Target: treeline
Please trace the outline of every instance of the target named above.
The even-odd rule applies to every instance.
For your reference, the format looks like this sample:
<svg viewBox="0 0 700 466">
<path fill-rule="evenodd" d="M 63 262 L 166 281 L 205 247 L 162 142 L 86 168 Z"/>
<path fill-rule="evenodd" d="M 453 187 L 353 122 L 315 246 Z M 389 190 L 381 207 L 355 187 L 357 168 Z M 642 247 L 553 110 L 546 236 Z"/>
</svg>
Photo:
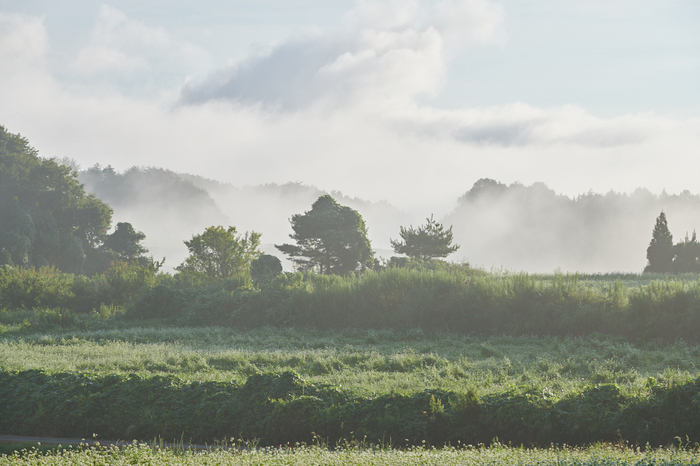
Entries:
<svg viewBox="0 0 700 466">
<path fill-rule="evenodd" d="M 435 389 L 409 395 L 389 394 L 373 397 L 358 397 L 332 386 L 308 384 L 295 373 L 253 375 L 240 387 L 221 382 L 190 383 L 174 377 L 143 378 L 136 375 L 95 376 L 91 374 L 0 371 L 0 426 L 0 430 L 18 435 L 67 437 L 134 438 L 205 443 L 239 438 L 263 446 L 276 446 L 321 440 L 331 445 L 359 440 L 399 447 L 428 444 L 433 446 L 488 443 L 496 439 L 501 442 L 527 446 L 582 445 L 597 442 L 628 442 L 633 446 L 652 446 L 696 442 L 700 437 L 700 379 L 686 381 L 649 379 L 644 389 L 635 394 L 623 393 L 616 384 L 603 384 L 589 387 L 560 399 L 548 397 L 536 391 L 498 393 L 480 397 L 475 389 L 458 393 Z"/>
<path fill-rule="evenodd" d="M 0 125 L 0 266 L 6 265 L 27 268 L 55 267 L 68 273 L 90 275 L 104 272 L 116 261 L 128 261 L 158 269 L 162 264 L 144 256 L 147 251 L 140 243 L 146 235 L 135 230 L 130 223 L 122 222 L 117 224 L 115 230 L 109 234 L 113 213 L 111 207 L 93 195 L 86 194 L 83 185 L 78 182 L 76 172 L 52 159 L 40 158 L 36 150 L 30 146 L 26 138 L 8 132 Z"/>
</svg>

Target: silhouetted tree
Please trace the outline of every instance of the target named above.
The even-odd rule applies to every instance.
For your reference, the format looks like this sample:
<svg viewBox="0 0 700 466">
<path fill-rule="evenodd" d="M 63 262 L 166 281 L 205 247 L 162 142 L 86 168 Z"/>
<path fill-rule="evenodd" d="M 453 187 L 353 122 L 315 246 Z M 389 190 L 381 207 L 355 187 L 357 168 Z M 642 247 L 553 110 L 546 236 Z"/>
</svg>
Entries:
<svg viewBox="0 0 700 466">
<path fill-rule="evenodd" d="M 410 257 L 417 259 L 428 260 L 445 257 L 459 249 L 459 245 L 452 245 L 453 238 L 452 227 L 445 229 L 443 225 L 435 221 L 432 216 L 426 219 L 427 223 L 415 229 L 411 226 L 408 228 L 400 227 L 400 235 L 403 240 L 389 240 L 395 253 L 404 254 Z"/>
<path fill-rule="evenodd" d="M 304 213 L 293 215 L 290 221 L 294 233 L 289 236 L 296 241 L 297 245 L 287 244 L 274 246 L 289 257 L 302 270 L 315 270 L 323 274 L 343 274 L 357 270 L 372 267 L 374 255 L 369 242 L 364 221 L 359 213 L 349 207 L 340 205 L 329 194 L 318 198 L 314 203 L 311 210 Z"/>
<path fill-rule="evenodd" d="M 126 222 L 118 222 L 114 232 L 104 237 L 103 247 L 111 250 L 119 255 L 119 259 L 126 262 L 138 259 L 148 252 L 146 248 L 140 244 L 146 237 L 144 233 L 136 231 L 130 223 Z"/>
<path fill-rule="evenodd" d="M 647 257 L 648 263 L 644 270 L 646 272 L 668 273 L 673 271 L 673 262 L 675 254 L 672 235 L 669 230 L 665 213 L 662 211 L 657 219 L 653 230 L 652 239 L 647 249 Z"/>
</svg>

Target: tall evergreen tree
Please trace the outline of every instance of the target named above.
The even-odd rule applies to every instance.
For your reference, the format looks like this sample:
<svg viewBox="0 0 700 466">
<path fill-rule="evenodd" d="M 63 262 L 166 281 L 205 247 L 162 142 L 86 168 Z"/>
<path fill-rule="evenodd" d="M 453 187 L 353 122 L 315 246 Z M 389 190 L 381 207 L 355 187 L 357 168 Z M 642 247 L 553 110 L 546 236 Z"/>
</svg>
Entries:
<svg viewBox="0 0 700 466">
<path fill-rule="evenodd" d="M 647 257 L 648 263 L 644 270 L 646 272 L 666 273 L 673 272 L 674 266 L 673 262 L 675 254 L 672 235 L 669 230 L 665 213 L 662 211 L 657 219 L 653 230 L 652 239 L 647 249 Z"/>
</svg>

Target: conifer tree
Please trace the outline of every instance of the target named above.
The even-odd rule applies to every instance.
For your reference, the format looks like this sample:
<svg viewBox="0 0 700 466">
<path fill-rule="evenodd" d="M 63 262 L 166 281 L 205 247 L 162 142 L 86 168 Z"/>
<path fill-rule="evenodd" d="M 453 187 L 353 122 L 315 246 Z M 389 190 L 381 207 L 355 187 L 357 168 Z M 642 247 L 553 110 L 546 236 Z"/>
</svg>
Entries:
<svg viewBox="0 0 700 466">
<path fill-rule="evenodd" d="M 662 211 L 657 219 L 653 230 L 652 239 L 647 249 L 647 257 L 648 263 L 644 270 L 646 272 L 668 273 L 673 271 L 673 262 L 675 254 L 672 235 L 669 230 L 665 213 Z"/>
</svg>

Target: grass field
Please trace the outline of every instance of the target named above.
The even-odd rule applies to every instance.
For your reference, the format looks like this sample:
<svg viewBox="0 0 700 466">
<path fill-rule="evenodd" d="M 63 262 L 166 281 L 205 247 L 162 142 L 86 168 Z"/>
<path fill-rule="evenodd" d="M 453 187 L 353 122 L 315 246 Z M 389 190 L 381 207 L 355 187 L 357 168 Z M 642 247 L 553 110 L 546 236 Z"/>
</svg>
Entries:
<svg viewBox="0 0 700 466">
<path fill-rule="evenodd" d="M 108 464 L 113 465 L 146 464 L 155 466 L 166 465 L 218 465 L 222 466 L 283 465 L 323 465 L 336 466 L 371 465 L 379 466 L 408 465 L 471 465 L 475 466 L 498 465 L 525 465 L 592 466 L 655 465 L 659 466 L 696 465 L 700 459 L 700 454 L 697 449 L 657 449 L 644 452 L 615 445 L 599 445 L 583 449 L 553 447 L 546 449 L 531 449 L 513 448 L 496 444 L 489 447 L 477 447 L 433 449 L 420 447 L 407 450 L 396 450 L 359 447 L 333 450 L 321 447 L 303 447 L 290 449 L 216 450 L 205 451 L 185 450 L 172 450 L 135 445 L 121 449 L 116 447 L 46 451 L 31 450 L 0 456 L 0 465 L 51 465 L 55 466 Z"/>
<path fill-rule="evenodd" d="M 95 331 L 71 331 L 0 338 L 0 367 L 9 370 L 41 369 L 56 372 L 80 371 L 103 375 L 107 374 L 172 375 L 188 381 L 232 381 L 240 385 L 252 374 L 293 370 L 312 383 L 329 383 L 363 396 L 391 393 L 411 393 L 430 388 L 440 388 L 457 392 L 472 389 L 482 395 L 510 390 L 525 391 L 534 389 L 549 397 L 560 397 L 598 383 L 617 383 L 624 392 L 636 394 L 648 390 L 650 376 L 661 384 L 687 381 L 700 376 L 700 345 L 690 345 L 681 341 L 664 345 L 653 342 L 637 346 L 621 339 L 597 335 L 589 337 L 483 337 L 425 333 L 421 331 L 357 330 L 329 331 L 267 328 L 245 331 L 218 327 L 198 328 L 171 328 L 161 327 Z"/>
</svg>

